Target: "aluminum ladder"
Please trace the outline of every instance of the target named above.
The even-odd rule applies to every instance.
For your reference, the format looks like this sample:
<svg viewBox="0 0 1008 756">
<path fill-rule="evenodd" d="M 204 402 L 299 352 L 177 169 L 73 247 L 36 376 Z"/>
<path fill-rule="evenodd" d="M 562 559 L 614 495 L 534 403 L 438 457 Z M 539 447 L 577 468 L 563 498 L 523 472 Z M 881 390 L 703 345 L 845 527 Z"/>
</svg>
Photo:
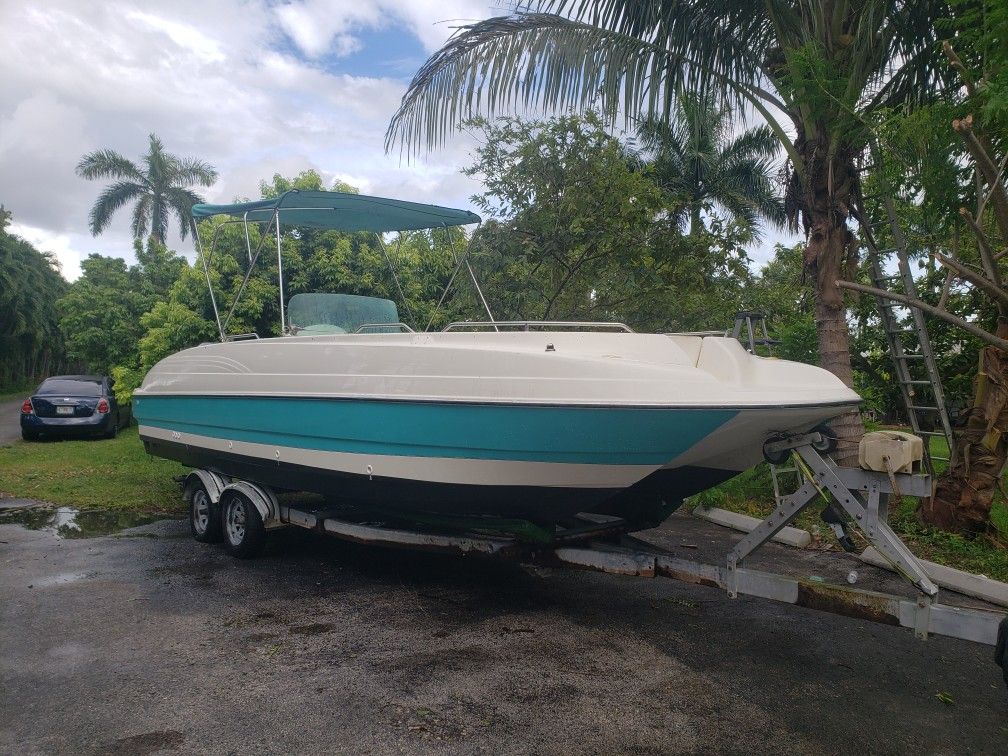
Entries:
<svg viewBox="0 0 1008 756">
<path fill-rule="evenodd" d="M 956 450 L 944 393 L 923 314 L 919 309 L 879 297 L 877 304 L 888 350 L 893 366 L 908 420 L 913 432 L 924 439 L 924 458 L 929 474 L 935 476 L 934 461 L 943 461 L 953 465 L 956 458 Z M 869 271 L 873 286 L 880 289 L 892 289 L 909 297 L 917 297 L 915 283 L 909 261 L 906 239 L 899 224 L 891 196 L 882 197 L 888 219 L 883 223 L 889 226 L 894 242 L 893 249 L 878 250 L 872 233 L 863 234 L 869 250 Z M 895 252 L 899 272 L 888 276 L 883 269 L 880 257 L 883 252 Z M 930 439 L 935 437 L 945 438 L 949 449 L 949 457 L 931 456 Z M 903 324 L 895 313 L 896 309 L 907 309 L 911 313 L 908 322 Z"/>
<path fill-rule="evenodd" d="M 772 356 L 772 347 L 780 342 L 769 337 L 764 314 L 750 311 L 741 311 L 736 313 L 733 329 L 730 337 L 737 339 L 752 354 L 756 354 L 757 346 L 766 346 Z"/>
</svg>

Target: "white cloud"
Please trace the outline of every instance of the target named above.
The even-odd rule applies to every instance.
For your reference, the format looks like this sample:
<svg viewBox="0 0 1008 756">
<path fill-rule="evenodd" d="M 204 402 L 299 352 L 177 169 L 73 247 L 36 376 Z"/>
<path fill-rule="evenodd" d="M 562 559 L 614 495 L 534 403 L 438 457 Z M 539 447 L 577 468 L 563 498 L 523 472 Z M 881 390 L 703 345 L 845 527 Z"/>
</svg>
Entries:
<svg viewBox="0 0 1008 756">
<path fill-rule="evenodd" d="M 428 52 L 437 50 L 458 25 L 487 17 L 491 12 L 502 13 L 507 10 L 500 5 L 492 7 L 490 2 L 474 0 L 352 0 L 302 0 L 278 6 L 274 11 L 279 25 L 304 55 L 315 59 L 330 52 L 343 56 L 355 50 L 357 41 L 353 33 L 363 28 L 382 28 L 394 22 L 405 24 L 418 38 Z"/>
<path fill-rule="evenodd" d="M 8 229 L 11 234 L 19 236 L 27 241 L 40 251 L 53 253 L 59 262 L 60 271 L 64 277 L 73 280 L 80 276 L 81 272 L 80 264 L 81 256 L 74 247 L 69 234 L 55 234 L 46 230 L 12 222 Z"/>
<path fill-rule="evenodd" d="M 275 13 L 279 24 L 304 54 L 311 58 L 317 58 L 327 53 L 345 56 L 359 48 L 359 42 L 349 31 L 365 26 L 374 28 L 383 22 L 383 18 L 377 3 L 347 1 L 343 0 L 306 0 L 306 2 L 285 4 L 277 7 Z"/>
<path fill-rule="evenodd" d="M 258 195 L 258 180 L 314 168 L 330 181 L 338 177 L 374 193 L 464 205 L 476 186 L 457 172 L 468 161 L 465 137 L 421 161 L 407 164 L 384 152 L 384 131 L 404 89 L 408 71 L 378 70 L 370 77 L 327 72 L 317 61 L 350 54 L 362 45 L 367 31 L 396 27 L 412 33 L 429 52 L 450 36 L 455 19 L 474 19 L 502 11 L 488 1 L 307 0 L 278 5 L 267 0 L 247 0 L 154 2 L 50 0 L 43 4 L 0 0 L 0 21 L 4 29 L 4 51 L 0 63 L 0 199 L 13 213 L 18 234 L 60 255 L 66 277 L 78 276 L 80 259 L 94 251 L 133 258 L 128 211 L 121 211 L 101 238 L 91 239 L 87 226 L 88 209 L 104 184 L 82 180 L 73 171 L 84 152 L 108 146 L 135 160 L 145 152 L 148 133 L 155 132 L 173 153 L 200 157 L 219 169 L 219 182 L 203 192 L 211 202 Z M 169 245 L 188 253 L 191 244 L 170 236 Z M 402 58 L 402 51 L 388 50 L 389 60 Z"/>
</svg>

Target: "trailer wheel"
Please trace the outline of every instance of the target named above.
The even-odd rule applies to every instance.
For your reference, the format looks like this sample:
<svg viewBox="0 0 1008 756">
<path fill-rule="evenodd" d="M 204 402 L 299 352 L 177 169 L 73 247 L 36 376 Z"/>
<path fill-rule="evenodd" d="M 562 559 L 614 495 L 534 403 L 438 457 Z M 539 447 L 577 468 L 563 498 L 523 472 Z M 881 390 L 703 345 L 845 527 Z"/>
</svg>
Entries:
<svg viewBox="0 0 1008 756">
<path fill-rule="evenodd" d="M 777 436 L 766 439 L 762 451 L 764 459 L 771 465 L 779 466 L 787 462 L 791 455 L 792 451 L 791 449 L 780 450 L 771 452 L 767 449 L 767 445 L 774 442 L 782 440 L 780 436 Z"/>
<path fill-rule="evenodd" d="M 221 520 L 217 506 L 213 502 L 204 484 L 197 479 L 190 482 L 186 491 L 186 498 L 189 503 L 190 524 L 191 532 L 195 540 L 204 543 L 212 543 L 219 542 L 222 536 L 221 527 Z"/>
<path fill-rule="evenodd" d="M 231 555 L 240 558 L 252 558 L 261 552 L 265 539 L 265 530 L 261 515 L 252 502 L 244 495 L 236 491 L 230 491 L 222 501 L 221 516 L 225 547 Z"/>
</svg>

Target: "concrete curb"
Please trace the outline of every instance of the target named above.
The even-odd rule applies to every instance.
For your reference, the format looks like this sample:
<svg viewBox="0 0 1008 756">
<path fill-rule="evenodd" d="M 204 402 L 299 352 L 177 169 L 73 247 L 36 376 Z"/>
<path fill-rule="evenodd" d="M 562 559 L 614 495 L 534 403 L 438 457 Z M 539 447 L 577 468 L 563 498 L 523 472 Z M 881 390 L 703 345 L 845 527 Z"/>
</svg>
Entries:
<svg viewBox="0 0 1008 756">
<path fill-rule="evenodd" d="M 938 585 L 956 592 L 1002 606 L 1008 606 L 1008 584 L 988 578 L 920 559 L 920 562 L 928 576 Z M 859 557 L 863 562 L 895 572 L 891 564 L 873 547 L 869 546 Z"/>
<path fill-rule="evenodd" d="M 750 516 L 714 507 L 707 508 L 699 507 L 693 510 L 693 515 L 702 519 L 743 532 L 750 533 L 762 520 Z M 812 543 L 812 536 L 808 531 L 786 526 L 772 538 L 773 541 L 798 548 L 806 548 Z"/>
</svg>

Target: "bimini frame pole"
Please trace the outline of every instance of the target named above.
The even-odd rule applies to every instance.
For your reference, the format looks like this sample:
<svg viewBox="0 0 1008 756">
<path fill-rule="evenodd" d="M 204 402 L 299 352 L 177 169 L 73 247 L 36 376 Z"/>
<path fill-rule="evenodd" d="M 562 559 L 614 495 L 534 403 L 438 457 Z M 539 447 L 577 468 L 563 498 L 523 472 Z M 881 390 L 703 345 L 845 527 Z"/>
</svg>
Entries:
<svg viewBox="0 0 1008 756">
<path fill-rule="evenodd" d="M 471 250 L 473 241 L 478 233 L 481 223 L 476 226 L 468 241 L 465 251 L 457 261 L 451 277 L 424 331 L 429 330 L 457 275 L 463 265 L 467 268 L 478 296 L 481 301 L 488 316 L 490 323 L 494 325 L 494 330 L 499 332 L 495 320 L 472 268 L 468 260 Z"/>
<path fill-rule="evenodd" d="M 279 206 L 274 214 L 276 238 L 278 266 L 279 294 L 279 303 L 281 327 L 280 334 L 282 336 L 286 334 L 286 330 L 284 304 L 284 294 L 283 275 L 280 228 L 279 211 Z"/>
<path fill-rule="evenodd" d="M 472 235 L 468 241 L 463 259 L 468 270 L 476 291 L 487 313 L 489 319 L 491 323 L 495 323 L 495 320 L 472 268 L 469 262 L 469 257 L 473 242 L 475 240 L 482 223 L 479 223 L 475 228 Z M 495 330 L 498 330 L 495 326 Z"/>
<path fill-rule="evenodd" d="M 241 285 L 236 295 L 229 312 L 222 325 L 222 335 L 226 330 L 250 278 L 255 265 L 262 250 L 268 234 L 262 234 L 258 245 L 247 270 Z M 275 218 L 278 214 L 278 209 L 274 209 L 273 213 Z M 245 221 L 247 232 L 247 218 Z"/>
<path fill-rule="evenodd" d="M 201 259 L 216 321 L 221 341 L 225 341 L 224 334 L 209 272 L 209 262 L 203 248 L 197 225 L 195 219 L 191 219 L 192 232 L 196 241 L 197 250 Z"/>
<path fill-rule="evenodd" d="M 374 232 L 381 246 L 384 257 L 394 280 L 399 295 L 407 311 L 407 315 L 414 325 L 419 327 L 419 323 L 414 320 L 409 303 L 405 295 L 398 276 L 396 267 L 388 253 L 387 247 L 380 233 Z M 399 252 L 401 248 L 402 236 L 403 232 L 399 230 L 398 235 L 394 258 L 399 259 Z"/>
</svg>

